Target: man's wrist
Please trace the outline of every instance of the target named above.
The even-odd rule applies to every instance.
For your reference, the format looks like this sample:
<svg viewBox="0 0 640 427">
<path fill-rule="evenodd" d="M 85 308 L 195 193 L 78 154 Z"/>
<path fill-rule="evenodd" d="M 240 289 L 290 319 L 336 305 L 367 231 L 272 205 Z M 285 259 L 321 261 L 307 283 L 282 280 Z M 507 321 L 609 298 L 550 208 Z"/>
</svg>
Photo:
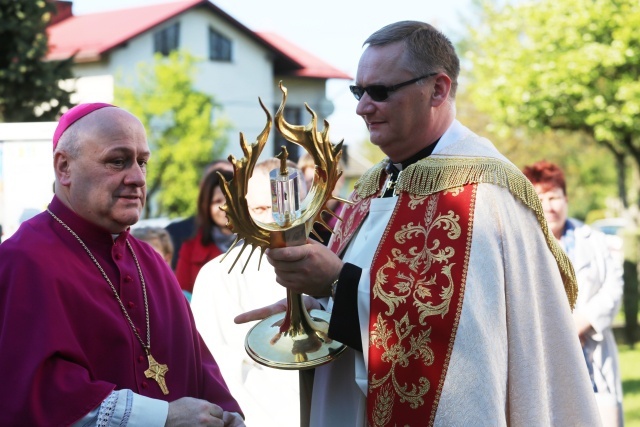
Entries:
<svg viewBox="0 0 640 427">
<path fill-rule="evenodd" d="M 337 287 L 339 281 L 339 277 L 338 277 L 331 283 L 330 288 L 330 297 L 335 300 L 335 296 Z"/>
</svg>

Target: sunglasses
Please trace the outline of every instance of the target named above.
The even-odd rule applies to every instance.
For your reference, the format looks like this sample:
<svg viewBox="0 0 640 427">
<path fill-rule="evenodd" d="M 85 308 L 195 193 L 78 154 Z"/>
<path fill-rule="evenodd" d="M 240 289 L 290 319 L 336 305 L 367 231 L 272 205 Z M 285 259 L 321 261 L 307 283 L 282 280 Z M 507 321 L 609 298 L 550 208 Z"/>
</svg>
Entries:
<svg viewBox="0 0 640 427">
<path fill-rule="evenodd" d="M 390 93 L 425 78 L 439 74 L 434 72 L 434 73 L 427 74 L 392 86 L 372 85 L 365 87 L 354 85 L 349 86 L 351 92 L 358 101 L 361 99 L 365 92 L 369 95 L 372 100 L 378 102 L 384 101 L 389 97 Z"/>
</svg>

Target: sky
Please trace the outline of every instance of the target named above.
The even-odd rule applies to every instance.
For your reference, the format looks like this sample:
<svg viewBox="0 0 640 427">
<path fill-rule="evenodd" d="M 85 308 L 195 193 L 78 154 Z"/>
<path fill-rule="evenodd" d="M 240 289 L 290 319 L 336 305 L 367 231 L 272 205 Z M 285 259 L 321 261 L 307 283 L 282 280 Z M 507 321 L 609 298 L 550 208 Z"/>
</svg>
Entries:
<svg viewBox="0 0 640 427">
<path fill-rule="evenodd" d="M 418 20 L 428 22 L 440 29 L 455 42 L 464 32 L 463 20 L 469 19 L 472 0 L 324 0 L 312 3 L 304 0 L 213 0 L 214 4 L 252 30 L 275 32 L 355 78 L 359 58 L 362 52 L 362 43 L 372 33 L 387 24 L 402 20 Z M 331 126 L 331 140 L 344 139 L 346 144 L 359 144 L 368 137 L 363 121 L 355 114 L 356 102 L 348 88 L 352 82 L 344 80 L 329 80 L 327 87 L 327 97 L 334 103 L 334 112 L 327 118 Z M 73 0 L 73 13 L 77 15 L 168 2 L 167 0 Z"/>
</svg>

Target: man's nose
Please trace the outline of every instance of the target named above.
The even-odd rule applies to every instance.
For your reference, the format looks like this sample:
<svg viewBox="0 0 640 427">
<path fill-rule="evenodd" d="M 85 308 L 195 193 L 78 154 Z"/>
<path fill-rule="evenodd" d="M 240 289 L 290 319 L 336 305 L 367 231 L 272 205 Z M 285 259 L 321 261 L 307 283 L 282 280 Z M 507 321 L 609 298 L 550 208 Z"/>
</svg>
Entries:
<svg viewBox="0 0 640 427">
<path fill-rule="evenodd" d="M 146 173 L 142 166 L 137 163 L 135 163 L 129 170 L 125 179 L 125 183 L 128 185 L 135 185 L 138 187 L 143 187 L 146 183 Z"/>
<path fill-rule="evenodd" d="M 365 92 L 360 99 L 357 104 L 356 109 L 356 114 L 357 114 L 363 117 L 367 115 L 372 113 L 375 109 L 374 103 L 366 92 Z"/>
</svg>

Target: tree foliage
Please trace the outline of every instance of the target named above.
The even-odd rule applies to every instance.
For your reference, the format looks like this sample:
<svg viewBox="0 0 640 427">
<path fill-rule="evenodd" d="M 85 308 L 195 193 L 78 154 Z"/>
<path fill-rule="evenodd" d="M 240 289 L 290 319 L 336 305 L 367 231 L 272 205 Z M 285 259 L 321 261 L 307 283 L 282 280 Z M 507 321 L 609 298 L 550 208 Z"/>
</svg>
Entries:
<svg viewBox="0 0 640 427">
<path fill-rule="evenodd" d="M 610 214 L 618 214 L 618 206 L 609 206 L 612 196 L 616 194 L 616 171 L 612 166 L 614 157 L 603 147 L 596 144 L 584 134 L 553 130 L 529 132 L 522 128 L 510 128 L 508 132 L 498 132 L 490 114 L 480 112 L 471 100 L 468 92 L 463 90 L 457 94 L 458 119 L 473 131 L 487 138 L 510 160 L 520 169 L 539 160 L 547 160 L 557 164 L 565 171 L 569 201 L 570 216 L 584 220 L 604 217 L 606 209 Z"/>
<path fill-rule="evenodd" d="M 536 132 L 555 130 L 578 132 L 609 150 L 617 168 L 621 170 L 630 163 L 640 167 L 640 140 L 637 136 L 640 129 L 640 33 L 636 29 L 640 23 L 640 3 L 636 0 L 537 0 L 497 6 L 488 1 L 480 1 L 480 8 L 483 24 L 471 28 L 465 56 L 471 63 L 473 77 L 468 86 L 476 105 L 493 118 L 495 132 L 506 135 L 506 128 L 523 126 Z M 625 178 L 632 174 L 622 172 L 619 176 L 620 197 L 626 201 Z"/>
<path fill-rule="evenodd" d="M 60 81 L 73 78 L 71 68 L 73 58 L 63 61 L 46 61 L 48 42 L 46 27 L 56 9 L 54 2 L 42 0 L 0 0 L 0 121 L 11 122 L 50 121 L 58 119 L 61 109 L 71 107 L 70 92 L 60 86 Z"/>
<path fill-rule="evenodd" d="M 214 112 L 222 110 L 213 97 L 194 88 L 193 82 L 198 60 L 188 53 L 175 51 L 166 58 L 158 54 L 151 64 L 138 64 L 135 81 L 119 82 L 115 90 L 115 103 L 129 111 L 141 120 L 146 130 L 152 155 L 147 172 L 148 200 L 145 216 L 188 216 L 195 213 L 201 174 L 205 166 L 212 161 L 221 157 L 227 144 L 226 133 L 229 125 L 224 118 L 214 118 Z"/>
</svg>

